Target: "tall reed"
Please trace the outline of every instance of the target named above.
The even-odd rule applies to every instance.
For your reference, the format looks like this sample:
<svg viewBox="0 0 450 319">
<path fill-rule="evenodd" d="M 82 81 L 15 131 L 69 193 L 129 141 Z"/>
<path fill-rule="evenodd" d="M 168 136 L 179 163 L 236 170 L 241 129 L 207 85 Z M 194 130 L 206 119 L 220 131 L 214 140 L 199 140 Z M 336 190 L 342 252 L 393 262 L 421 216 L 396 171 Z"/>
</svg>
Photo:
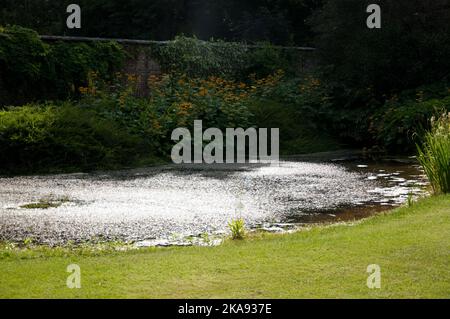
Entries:
<svg viewBox="0 0 450 319">
<path fill-rule="evenodd" d="M 435 194 L 450 193 L 450 112 L 448 113 L 444 113 L 438 118 L 431 118 L 431 129 L 425 133 L 424 139 L 422 145 L 417 145 L 418 155 L 418 159 L 424 170 L 429 180 Z"/>
</svg>

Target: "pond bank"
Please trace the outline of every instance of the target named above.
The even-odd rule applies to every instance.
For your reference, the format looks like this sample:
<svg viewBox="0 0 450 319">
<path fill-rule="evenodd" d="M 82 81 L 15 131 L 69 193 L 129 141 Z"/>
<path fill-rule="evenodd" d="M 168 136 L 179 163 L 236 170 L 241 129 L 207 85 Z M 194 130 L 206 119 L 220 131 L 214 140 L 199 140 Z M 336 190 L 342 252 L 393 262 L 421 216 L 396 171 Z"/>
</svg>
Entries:
<svg viewBox="0 0 450 319">
<path fill-rule="evenodd" d="M 329 227 L 317 226 L 308 230 L 284 235 L 265 234 L 260 237 L 242 241 L 228 241 L 217 247 L 150 248 L 125 252 L 72 251 L 46 248 L 18 250 L 1 247 L 0 270 L 1 274 L 0 297 L 5 298 L 268 298 L 449 298 L 450 284 L 449 266 L 450 236 L 450 195 L 425 198 L 411 207 L 405 207 L 355 223 Z M 79 264 L 81 271 L 82 289 L 68 289 L 65 285 L 67 275 L 66 266 L 73 263 Z M 381 289 L 368 289 L 366 285 L 367 276 L 366 267 L 371 264 L 378 264 L 381 269 Z"/>
</svg>

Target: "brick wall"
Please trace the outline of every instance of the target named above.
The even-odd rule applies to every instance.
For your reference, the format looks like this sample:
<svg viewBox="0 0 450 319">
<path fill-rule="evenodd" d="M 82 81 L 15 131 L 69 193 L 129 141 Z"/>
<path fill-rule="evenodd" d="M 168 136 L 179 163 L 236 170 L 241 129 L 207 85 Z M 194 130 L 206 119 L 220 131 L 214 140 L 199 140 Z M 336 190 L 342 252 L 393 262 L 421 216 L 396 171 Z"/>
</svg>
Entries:
<svg viewBox="0 0 450 319">
<path fill-rule="evenodd" d="M 49 42 L 56 41 L 88 42 L 93 41 L 108 41 L 113 40 L 122 44 L 127 52 L 129 57 L 125 62 L 122 72 L 126 74 L 131 74 L 136 76 L 137 82 L 137 94 L 140 96 L 145 96 L 149 93 L 148 84 L 148 80 L 151 75 L 157 75 L 161 74 L 161 68 L 157 60 L 152 56 L 151 49 L 151 44 L 164 45 L 165 42 L 148 41 L 138 40 L 130 40 L 91 38 L 68 37 L 48 36 L 41 36 L 42 40 Z M 311 48 L 282 48 L 288 50 L 294 50 L 294 53 L 298 56 L 296 68 L 298 74 L 300 74 L 312 70 L 316 65 L 315 51 Z M 0 81 L 0 105 L 2 105 L 2 96 L 7 96 Z"/>
<path fill-rule="evenodd" d="M 137 78 L 137 94 L 140 96 L 145 96 L 149 93 L 148 84 L 148 80 L 151 75 L 157 75 L 161 74 L 161 68 L 157 60 L 152 57 L 150 49 L 146 47 L 142 46 L 138 46 L 134 47 L 130 45 L 124 46 L 125 50 L 129 53 L 129 57 L 124 64 L 123 73 L 135 75 Z"/>
</svg>

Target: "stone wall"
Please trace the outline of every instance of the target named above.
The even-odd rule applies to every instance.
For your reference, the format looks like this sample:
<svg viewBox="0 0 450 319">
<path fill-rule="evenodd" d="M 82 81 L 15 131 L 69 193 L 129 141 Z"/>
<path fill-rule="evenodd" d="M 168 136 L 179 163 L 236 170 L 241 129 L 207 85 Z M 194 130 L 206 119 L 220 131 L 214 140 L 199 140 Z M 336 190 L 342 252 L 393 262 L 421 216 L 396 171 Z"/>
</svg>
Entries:
<svg viewBox="0 0 450 319">
<path fill-rule="evenodd" d="M 151 49 L 151 45 L 163 45 L 168 42 L 146 41 L 140 40 L 112 39 L 90 38 L 70 37 L 48 36 L 41 36 L 42 41 L 50 42 L 57 41 L 80 42 L 105 41 L 109 41 L 113 40 L 118 42 L 123 45 L 128 54 L 128 58 L 125 62 L 122 72 L 125 74 L 131 74 L 136 76 L 137 82 L 137 94 L 140 96 L 145 96 L 149 93 L 148 80 L 151 75 L 157 75 L 161 74 L 161 67 L 157 60 L 152 56 Z M 298 56 L 296 68 L 298 75 L 311 70 L 316 66 L 315 50 L 312 48 L 305 48 L 291 47 L 289 48 L 280 48 L 284 50 L 293 50 L 293 53 Z M 2 105 L 2 97 L 7 96 L 0 81 L 0 105 Z"/>
<path fill-rule="evenodd" d="M 132 45 L 128 44 L 123 46 L 130 56 L 124 66 L 123 73 L 136 75 L 137 79 L 137 91 L 139 96 L 145 96 L 148 92 L 148 78 L 152 75 L 160 75 L 162 71 L 159 63 L 156 58 L 152 57 L 151 50 L 147 46 L 139 44 L 140 45 Z M 315 50 L 311 48 L 284 48 L 287 50 L 292 50 L 292 54 L 298 58 L 294 59 L 297 61 L 295 68 L 297 75 L 300 75 L 306 72 L 312 71 L 316 66 L 317 62 Z"/>
<path fill-rule="evenodd" d="M 137 95 L 141 96 L 145 96 L 149 93 L 148 82 L 149 77 L 153 75 L 161 75 L 161 69 L 160 65 L 157 60 L 153 58 L 151 54 L 151 50 L 143 46 L 138 46 L 134 47 L 129 45 L 123 47 L 128 53 L 130 57 L 126 61 L 123 69 L 123 73 L 128 74 L 132 74 L 136 76 L 137 80 L 137 86 L 136 90 Z"/>
</svg>

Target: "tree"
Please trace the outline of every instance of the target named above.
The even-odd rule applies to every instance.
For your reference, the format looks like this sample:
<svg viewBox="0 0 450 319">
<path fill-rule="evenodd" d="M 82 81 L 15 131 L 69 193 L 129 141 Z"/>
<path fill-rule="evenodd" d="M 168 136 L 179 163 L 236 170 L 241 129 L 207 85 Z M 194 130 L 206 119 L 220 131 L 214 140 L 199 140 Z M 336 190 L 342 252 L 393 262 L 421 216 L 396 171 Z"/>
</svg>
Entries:
<svg viewBox="0 0 450 319">
<path fill-rule="evenodd" d="M 380 1 L 368 0 L 343 0 L 337 1 L 327 0 L 323 7 L 314 16 L 310 21 L 314 31 L 317 33 L 316 44 L 319 49 L 322 64 L 327 66 L 327 77 L 347 87 L 356 89 L 372 87 L 378 95 L 410 88 L 414 88 L 420 85 L 448 79 L 450 67 L 450 22 L 450 0 L 384 0 Z M 375 2 L 381 6 L 382 18 L 382 29 L 369 29 L 366 25 L 366 19 L 369 14 L 365 12 L 367 5 Z"/>
<path fill-rule="evenodd" d="M 202 0 L 131 0 L 127 1 L 119 0 L 79 0 L 75 2 L 82 7 L 82 29 L 68 30 L 65 25 L 66 17 L 66 7 L 75 1 L 67 0 L 2 0 L 2 7 L 0 11 L 0 25 L 15 24 L 36 30 L 39 34 L 62 35 L 69 35 L 164 40 L 169 40 L 180 34 L 190 36 L 194 35 L 201 39 L 209 39 L 213 37 L 217 39 L 245 41 L 268 41 L 278 44 L 293 44 L 306 45 L 311 39 L 310 27 L 305 24 L 305 19 L 316 8 L 320 5 L 321 0 L 224 0 L 220 1 Z"/>
</svg>

